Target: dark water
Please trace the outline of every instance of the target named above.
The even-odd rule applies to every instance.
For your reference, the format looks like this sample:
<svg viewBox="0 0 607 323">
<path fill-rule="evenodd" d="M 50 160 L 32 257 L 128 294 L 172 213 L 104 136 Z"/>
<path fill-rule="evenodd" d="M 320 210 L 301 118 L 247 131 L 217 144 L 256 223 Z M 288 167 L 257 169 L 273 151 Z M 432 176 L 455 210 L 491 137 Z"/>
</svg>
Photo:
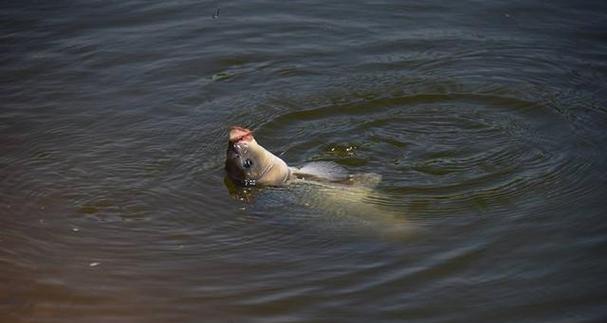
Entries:
<svg viewBox="0 0 607 323">
<path fill-rule="evenodd" d="M 0 322 L 600 322 L 607 319 L 607 200 L 607 4 L 603 1 L 377 1 L 345 2 L 215 1 L 7 1 L 0 5 L 0 229 Z M 294 166 L 318 159 L 337 162 L 352 172 L 374 172 L 384 175 L 373 196 L 362 201 L 368 207 L 389 211 L 414 229 L 400 237 L 387 238 L 373 225 L 353 230 L 344 204 L 326 203 L 313 208 L 299 199 L 299 191 L 289 187 L 260 190 L 250 203 L 236 199 L 224 182 L 223 161 L 228 126 L 235 124 L 253 127 L 259 142 Z"/>
</svg>

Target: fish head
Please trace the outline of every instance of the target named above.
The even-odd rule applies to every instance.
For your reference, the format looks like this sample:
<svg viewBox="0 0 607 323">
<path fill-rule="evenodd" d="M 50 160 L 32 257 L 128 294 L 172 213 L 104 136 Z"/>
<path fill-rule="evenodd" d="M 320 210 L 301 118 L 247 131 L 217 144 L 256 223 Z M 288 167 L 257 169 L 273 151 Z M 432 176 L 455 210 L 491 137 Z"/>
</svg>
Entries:
<svg viewBox="0 0 607 323">
<path fill-rule="evenodd" d="M 255 185 L 257 180 L 261 178 L 268 166 L 267 151 L 255 141 L 252 131 L 244 127 L 232 126 L 229 132 L 229 139 L 226 156 L 225 168 L 228 175 L 231 179 L 243 185 L 248 186 Z"/>
</svg>

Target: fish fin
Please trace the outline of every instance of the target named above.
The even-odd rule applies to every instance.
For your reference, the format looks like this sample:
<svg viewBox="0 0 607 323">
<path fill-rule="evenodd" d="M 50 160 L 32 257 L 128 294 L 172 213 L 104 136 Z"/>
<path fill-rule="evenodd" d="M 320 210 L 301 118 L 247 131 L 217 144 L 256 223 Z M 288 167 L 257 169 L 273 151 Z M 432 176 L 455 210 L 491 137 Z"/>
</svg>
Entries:
<svg viewBox="0 0 607 323">
<path fill-rule="evenodd" d="M 313 178 L 322 179 L 333 182 L 342 181 L 348 179 L 348 173 L 346 169 L 339 165 L 333 162 L 327 161 L 317 161 L 315 162 L 311 162 L 306 164 L 302 167 L 298 169 L 293 169 L 293 174 L 298 177 L 303 178 Z"/>
</svg>

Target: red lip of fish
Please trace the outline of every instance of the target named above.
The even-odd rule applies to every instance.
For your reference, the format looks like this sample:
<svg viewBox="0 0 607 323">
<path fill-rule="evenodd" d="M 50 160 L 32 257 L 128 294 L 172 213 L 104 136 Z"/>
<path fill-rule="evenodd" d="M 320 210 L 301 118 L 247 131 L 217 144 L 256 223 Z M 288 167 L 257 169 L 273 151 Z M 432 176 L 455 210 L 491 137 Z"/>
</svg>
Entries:
<svg viewBox="0 0 607 323">
<path fill-rule="evenodd" d="M 238 126 L 233 126 L 231 127 L 230 128 L 229 137 L 229 141 L 232 143 L 237 143 L 243 140 L 247 141 L 251 141 L 253 137 L 253 132 L 249 129 Z"/>
</svg>

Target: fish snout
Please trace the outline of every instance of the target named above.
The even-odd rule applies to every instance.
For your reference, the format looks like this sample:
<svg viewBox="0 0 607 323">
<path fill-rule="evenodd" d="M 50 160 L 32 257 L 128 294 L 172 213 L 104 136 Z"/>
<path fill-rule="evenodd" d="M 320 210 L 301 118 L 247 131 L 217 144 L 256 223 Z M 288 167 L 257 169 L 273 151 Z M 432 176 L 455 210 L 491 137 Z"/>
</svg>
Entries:
<svg viewBox="0 0 607 323">
<path fill-rule="evenodd" d="M 253 132 L 249 129 L 237 126 L 233 126 L 230 128 L 229 135 L 229 139 L 230 143 L 238 143 L 242 141 L 251 141 L 253 138 Z"/>
</svg>

